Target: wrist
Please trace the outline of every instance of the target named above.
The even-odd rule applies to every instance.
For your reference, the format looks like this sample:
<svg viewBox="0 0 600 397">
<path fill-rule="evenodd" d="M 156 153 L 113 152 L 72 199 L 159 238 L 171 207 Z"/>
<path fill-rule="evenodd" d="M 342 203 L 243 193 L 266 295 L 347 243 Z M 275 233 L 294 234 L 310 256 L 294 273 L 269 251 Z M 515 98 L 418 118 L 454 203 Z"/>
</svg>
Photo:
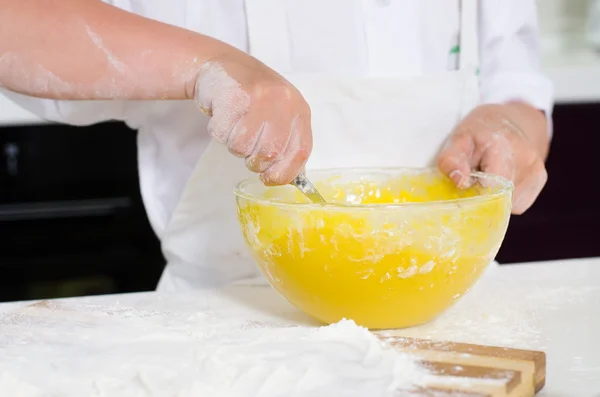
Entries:
<svg viewBox="0 0 600 397">
<path fill-rule="evenodd" d="M 547 159 L 550 145 L 550 136 L 548 132 L 548 120 L 545 112 L 534 107 L 524 102 L 519 101 L 515 101 L 504 104 L 505 111 L 507 115 L 520 129 L 543 160 Z"/>
<path fill-rule="evenodd" d="M 184 70 L 180 71 L 180 75 L 184 77 L 184 85 L 185 99 L 198 101 L 199 94 L 198 89 L 200 80 L 207 70 L 211 69 L 211 65 L 217 65 L 220 59 L 224 59 L 239 50 L 232 46 L 226 43 L 210 37 L 202 35 L 198 35 L 194 40 L 192 45 L 186 51 L 188 52 L 187 57 L 188 61 L 185 66 Z"/>
</svg>

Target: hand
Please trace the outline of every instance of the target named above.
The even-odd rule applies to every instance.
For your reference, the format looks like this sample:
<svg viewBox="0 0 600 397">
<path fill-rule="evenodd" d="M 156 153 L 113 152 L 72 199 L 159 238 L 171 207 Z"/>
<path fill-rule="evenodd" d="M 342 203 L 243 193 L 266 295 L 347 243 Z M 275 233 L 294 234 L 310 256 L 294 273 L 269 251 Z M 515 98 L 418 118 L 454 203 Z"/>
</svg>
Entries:
<svg viewBox="0 0 600 397">
<path fill-rule="evenodd" d="M 310 108 L 298 90 L 281 76 L 254 58 L 240 51 L 232 50 L 225 56 L 214 59 L 203 65 L 196 79 L 194 97 L 197 103 L 204 112 L 212 117 L 208 125 L 208 131 L 217 141 L 227 145 L 232 154 L 246 159 L 246 164 L 249 169 L 260 174 L 262 181 L 268 185 L 278 185 L 290 183 L 299 173 L 304 166 L 312 149 L 312 138 L 310 114 Z"/>
<path fill-rule="evenodd" d="M 540 111 L 522 103 L 515 103 L 504 105 L 483 105 L 476 108 L 455 128 L 438 157 L 438 168 L 451 178 L 459 188 L 466 188 L 470 182 L 469 175 L 471 171 L 477 170 L 501 176 L 513 181 L 515 188 L 513 195 L 513 214 L 522 214 L 532 205 L 547 181 L 547 174 L 544 161 L 549 145 L 545 115 Z M 527 131 L 518 125 L 527 126 Z M 516 124 L 517 119 L 520 123 Z"/>
</svg>

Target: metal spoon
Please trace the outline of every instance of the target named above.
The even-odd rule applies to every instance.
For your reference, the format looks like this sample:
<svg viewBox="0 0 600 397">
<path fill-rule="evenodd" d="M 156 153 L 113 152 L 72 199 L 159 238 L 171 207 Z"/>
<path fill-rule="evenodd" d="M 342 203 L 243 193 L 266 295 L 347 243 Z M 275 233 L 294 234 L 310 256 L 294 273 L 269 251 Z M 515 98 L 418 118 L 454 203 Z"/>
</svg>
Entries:
<svg viewBox="0 0 600 397">
<path fill-rule="evenodd" d="M 326 202 L 313 185 L 306 177 L 303 173 L 301 173 L 290 183 L 297 188 L 307 197 L 314 203 L 326 203 Z"/>
</svg>

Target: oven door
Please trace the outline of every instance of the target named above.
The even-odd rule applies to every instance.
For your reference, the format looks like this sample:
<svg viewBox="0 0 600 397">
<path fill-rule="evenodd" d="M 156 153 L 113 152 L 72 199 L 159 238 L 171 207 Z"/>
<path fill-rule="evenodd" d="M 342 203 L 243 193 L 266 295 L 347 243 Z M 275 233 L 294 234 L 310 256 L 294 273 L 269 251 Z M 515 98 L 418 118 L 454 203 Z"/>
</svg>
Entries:
<svg viewBox="0 0 600 397">
<path fill-rule="evenodd" d="M 0 300 L 33 299 L 52 297 L 151 290 L 155 288 L 164 264 L 157 240 L 148 224 L 139 192 L 135 133 L 121 123 L 106 123 L 88 127 L 72 127 L 60 125 L 46 125 L 0 128 Z"/>
</svg>

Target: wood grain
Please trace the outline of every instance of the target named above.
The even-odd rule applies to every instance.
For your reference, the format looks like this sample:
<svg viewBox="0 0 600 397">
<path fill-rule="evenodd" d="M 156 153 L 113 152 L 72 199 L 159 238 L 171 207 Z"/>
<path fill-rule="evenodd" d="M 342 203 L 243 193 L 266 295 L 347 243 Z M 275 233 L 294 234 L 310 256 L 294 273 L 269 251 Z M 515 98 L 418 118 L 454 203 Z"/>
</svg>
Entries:
<svg viewBox="0 0 600 397">
<path fill-rule="evenodd" d="M 430 390 L 431 387 L 447 391 L 451 395 L 462 395 L 459 393 L 477 393 L 474 395 L 509 397 L 526 397 L 533 396 L 543 389 L 545 384 L 546 366 L 546 356 L 544 352 L 460 343 L 409 338 L 384 338 L 387 342 L 403 351 L 417 356 L 423 359 L 422 364 L 430 370 L 435 377 L 425 390 Z M 448 379 L 462 378 L 462 382 L 448 382 Z M 429 394 L 416 394 L 425 396 Z"/>
</svg>

